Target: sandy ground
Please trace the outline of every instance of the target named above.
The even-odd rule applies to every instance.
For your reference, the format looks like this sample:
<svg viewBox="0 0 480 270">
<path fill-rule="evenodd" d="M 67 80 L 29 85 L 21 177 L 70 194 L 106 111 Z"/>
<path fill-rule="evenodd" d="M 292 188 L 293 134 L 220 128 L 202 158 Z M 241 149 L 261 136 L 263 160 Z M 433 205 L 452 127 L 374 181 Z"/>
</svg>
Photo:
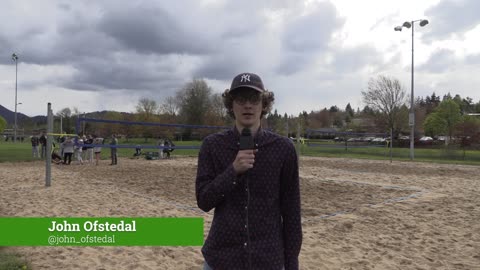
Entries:
<svg viewBox="0 0 480 270">
<path fill-rule="evenodd" d="M 300 257 L 300 269 L 480 269 L 480 167 L 471 166 L 400 162 L 375 161 L 303 157 L 300 167 L 304 239 Z M 186 217 L 196 216 L 205 218 L 205 229 L 207 234 L 212 216 L 201 212 L 196 206 L 194 191 L 196 158 L 175 158 L 168 160 L 142 160 L 120 159 L 118 166 L 108 166 L 109 161 L 104 161 L 98 166 L 85 165 L 53 166 L 53 179 L 51 188 L 45 188 L 45 166 L 43 162 L 23 163 L 0 163 L 0 216 L 104 217 L 131 216 L 159 217 L 170 216 Z M 6 250 L 25 255 L 35 269 L 200 269 L 203 261 L 199 247 L 10 247 Z"/>
</svg>

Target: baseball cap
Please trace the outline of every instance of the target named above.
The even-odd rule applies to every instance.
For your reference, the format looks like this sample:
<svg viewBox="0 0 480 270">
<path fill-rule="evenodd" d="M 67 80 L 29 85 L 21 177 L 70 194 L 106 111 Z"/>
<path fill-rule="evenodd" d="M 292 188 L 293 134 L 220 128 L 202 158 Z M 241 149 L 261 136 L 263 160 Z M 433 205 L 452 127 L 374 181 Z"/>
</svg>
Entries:
<svg viewBox="0 0 480 270">
<path fill-rule="evenodd" d="M 250 88 L 256 90 L 260 92 L 264 92 L 265 90 L 263 83 L 260 77 L 257 75 L 253 73 L 241 73 L 234 77 L 230 89 L 230 91 L 241 88 Z"/>
</svg>

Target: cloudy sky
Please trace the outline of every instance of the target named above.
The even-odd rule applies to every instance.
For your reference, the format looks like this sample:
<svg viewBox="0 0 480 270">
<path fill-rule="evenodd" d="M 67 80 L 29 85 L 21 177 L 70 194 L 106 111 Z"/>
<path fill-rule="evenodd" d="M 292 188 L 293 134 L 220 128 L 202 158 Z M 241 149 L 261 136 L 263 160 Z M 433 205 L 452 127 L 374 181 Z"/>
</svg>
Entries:
<svg viewBox="0 0 480 270">
<path fill-rule="evenodd" d="M 82 112 L 101 110 L 134 111 L 139 98 L 147 97 L 160 102 L 194 78 L 204 78 L 217 93 L 227 89 L 234 75 L 243 72 L 254 72 L 262 77 L 267 88 L 276 94 L 275 108 L 281 113 L 297 114 L 303 110 L 317 110 L 335 105 L 343 109 L 350 102 L 354 108 L 363 107 L 360 91 L 365 89 L 370 78 L 382 75 L 398 78 L 410 93 L 411 57 L 411 28 L 398 32 L 392 29 L 406 21 L 427 19 L 431 22 L 424 28 L 415 23 L 415 96 L 452 93 L 471 97 L 477 103 L 480 99 L 480 20 L 480 1 L 472 0 L 367 0 L 361 1 L 339 0 L 332 1 L 298 0 L 186 0 L 78 1 L 56 0 L 47 1 L 3 0 L 0 14 L 0 104 L 13 111 L 15 102 L 15 65 L 11 58 L 12 53 L 18 53 L 18 105 L 18 111 L 31 116 L 45 114 L 47 101 L 52 103 L 54 112 L 66 107 L 76 107 Z"/>
</svg>

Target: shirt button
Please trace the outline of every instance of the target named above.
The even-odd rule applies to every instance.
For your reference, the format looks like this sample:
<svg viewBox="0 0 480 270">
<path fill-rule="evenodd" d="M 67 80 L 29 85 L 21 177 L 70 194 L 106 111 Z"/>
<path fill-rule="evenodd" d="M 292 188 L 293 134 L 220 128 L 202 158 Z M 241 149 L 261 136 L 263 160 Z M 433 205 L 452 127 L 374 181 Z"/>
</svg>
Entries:
<svg viewBox="0 0 480 270">
<path fill-rule="evenodd" d="M 245 206 L 245 210 L 249 209 L 248 208 L 248 206 Z"/>
<path fill-rule="evenodd" d="M 245 248 L 247 245 L 247 243 L 244 243 Z"/>
<path fill-rule="evenodd" d="M 236 182 L 234 180 L 233 184 L 236 185 Z"/>
<path fill-rule="evenodd" d="M 247 225 L 245 225 L 245 228 L 247 228 Z"/>
</svg>

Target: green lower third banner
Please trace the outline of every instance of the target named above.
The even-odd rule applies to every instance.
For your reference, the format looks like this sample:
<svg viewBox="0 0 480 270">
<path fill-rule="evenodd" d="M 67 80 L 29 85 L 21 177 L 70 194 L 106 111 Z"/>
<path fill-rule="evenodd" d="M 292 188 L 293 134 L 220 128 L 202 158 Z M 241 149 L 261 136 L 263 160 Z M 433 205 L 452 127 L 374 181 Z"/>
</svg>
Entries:
<svg viewBox="0 0 480 270">
<path fill-rule="evenodd" d="M 0 219 L 0 246 L 203 246 L 203 218 L 87 218 L 43 218 L 5 217 Z"/>
</svg>

